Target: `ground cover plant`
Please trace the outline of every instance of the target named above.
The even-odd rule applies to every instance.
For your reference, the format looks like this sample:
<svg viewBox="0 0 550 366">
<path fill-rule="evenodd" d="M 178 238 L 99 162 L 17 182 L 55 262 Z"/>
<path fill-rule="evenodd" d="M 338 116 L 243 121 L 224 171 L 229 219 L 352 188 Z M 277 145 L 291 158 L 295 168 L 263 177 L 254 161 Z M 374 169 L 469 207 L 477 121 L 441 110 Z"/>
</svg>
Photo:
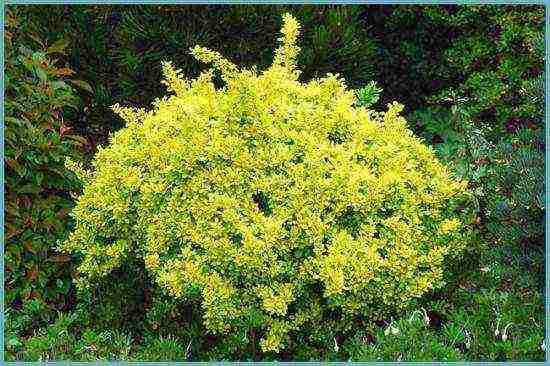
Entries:
<svg viewBox="0 0 550 366">
<path fill-rule="evenodd" d="M 7 132 L 6 207 L 6 230 L 16 233 L 6 240 L 6 356 L 13 360 L 321 360 L 544 360 L 544 248 L 542 79 L 544 8 L 536 6 L 181 6 L 11 6 L 6 40 L 12 42 L 6 57 Z M 416 224 L 410 209 L 424 207 L 422 186 L 410 187 L 411 172 L 393 169 L 396 160 L 384 155 L 383 140 L 400 147 L 400 158 L 412 165 L 427 143 L 435 149 L 420 160 L 440 172 L 439 179 L 469 184 L 454 188 L 467 204 L 457 206 L 451 201 L 432 202 L 450 216 L 472 224 L 462 225 L 464 241 L 423 224 L 444 220 L 435 216 Z M 287 73 L 280 56 L 297 50 L 291 47 L 277 53 L 279 61 L 270 69 L 282 14 L 290 10 L 302 26 L 294 65 L 302 74 Z M 405 263 L 407 256 L 392 257 L 394 240 L 402 243 L 400 254 L 425 251 L 422 235 L 449 252 L 445 261 L 425 266 L 414 255 L 398 277 L 393 266 Z M 198 43 L 215 49 L 240 68 L 221 62 L 227 73 L 204 72 L 203 59 L 226 60 L 199 47 L 196 62 L 186 50 Z M 217 182 L 222 189 L 216 195 L 194 192 L 195 207 L 180 195 L 205 183 Z M 369 131 L 356 128 L 358 123 L 371 127 L 372 139 L 361 155 L 351 143 Z M 285 230 L 270 230 L 291 208 L 313 220 L 285 220 Z M 283 76 L 281 99 L 266 84 L 275 75 Z M 185 227 L 176 227 L 186 206 L 198 212 Z M 415 135 L 399 137 L 385 130 L 383 120 Z M 389 194 L 384 199 L 358 184 L 363 179 Z M 258 165 L 258 177 L 248 169 L 233 165 L 241 158 Z M 335 157 L 358 155 L 338 169 L 329 169 Z M 434 289 L 423 289 L 418 274 L 434 276 Z M 379 243 L 377 252 L 361 251 L 361 240 Z M 239 210 L 211 206 L 213 202 L 238 202 Z M 194 158 L 207 137 L 219 142 Z M 394 170 L 395 187 L 385 187 L 382 178 Z M 233 181 L 218 179 L 225 168 L 235 172 Z M 316 238 L 317 222 L 330 229 L 326 236 Z M 42 141 L 51 149 L 51 159 L 42 161 Z M 358 208 L 372 198 L 380 204 L 367 211 Z M 188 119 L 201 129 L 182 129 L 179 122 Z M 166 97 L 159 81 L 162 73 L 172 96 Z M 251 233 L 242 237 L 224 220 Z M 27 145 L 18 144 L 21 136 L 36 135 Z M 184 100 L 207 108 L 186 110 Z M 353 175 L 360 165 L 373 176 Z M 317 184 L 308 184 L 313 174 L 323 173 Z M 26 175 L 10 166 L 24 162 Z M 326 251 L 309 247 L 318 238 Z M 232 144 L 220 144 L 220 136 L 230 136 Z M 62 242 L 73 255 L 57 251 Z M 371 271 L 355 271 L 368 261 Z M 366 256 L 348 256 L 350 248 Z M 181 141 L 194 141 L 190 148 L 180 146 Z M 282 143 L 290 133 L 295 143 Z M 342 74 L 322 79 L 329 71 Z M 307 128 L 318 117 L 323 123 Z M 165 186 L 161 193 L 146 189 Z M 323 151 L 332 158 L 318 160 Z M 164 150 L 159 141 L 174 145 Z M 103 186 L 108 194 L 95 195 Z M 77 202 L 73 216 L 66 215 Z M 419 236 L 405 234 L 412 228 Z"/>
</svg>

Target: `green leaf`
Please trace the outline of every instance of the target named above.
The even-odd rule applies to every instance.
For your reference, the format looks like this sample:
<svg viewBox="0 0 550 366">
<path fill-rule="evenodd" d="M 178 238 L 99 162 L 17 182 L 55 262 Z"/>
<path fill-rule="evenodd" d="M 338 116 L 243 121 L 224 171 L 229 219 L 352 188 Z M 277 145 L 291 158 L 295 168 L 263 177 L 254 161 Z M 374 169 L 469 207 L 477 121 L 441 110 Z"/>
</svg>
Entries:
<svg viewBox="0 0 550 366">
<path fill-rule="evenodd" d="M 20 341 L 16 336 L 11 336 L 13 337 L 9 337 L 7 343 L 8 347 L 13 348 L 21 347 L 23 345 Z"/>
<path fill-rule="evenodd" d="M 43 69 L 37 67 L 35 70 L 36 73 L 39 78 L 42 82 L 46 82 L 48 78 L 48 77 L 46 73 Z"/>
<path fill-rule="evenodd" d="M 60 53 L 64 54 L 63 50 L 68 46 L 70 42 L 69 39 L 64 39 L 62 38 L 57 41 L 47 49 L 46 53 L 49 54 L 56 53 Z"/>
<path fill-rule="evenodd" d="M 81 144 L 85 144 L 87 143 L 87 139 L 81 136 L 75 135 L 66 135 L 65 137 L 75 141 Z"/>
<path fill-rule="evenodd" d="M 82 80 L 78 80 L 72 79 L 67 81 L 69 82 L 77 87 L 85 90 L 90 93 L 93 93 L 93 89 L 92 88 L 88 83 Z"/>
<path fill-rule="evenodd" d="M 383 90 L 372 80 L 371 82 L 361 89 L 356 91 L 357 97 L 357 101 L 356 105 L 359 107 L 370 107 L 376 103 L 379 99 L 380 95 Z"/>
<path fill-rule="evenodd" d="M 41 188 L 35 185 L 35 184 L 34 184 L 31 183 L 27 184 L 18 189 L 17 192 L 20 194 L 36 194 L 40 192 Z"/>
<path fill-rule="evenodd" d="M 58 89 L 62 89 L 67 88 L 67 84 L 65 82 L 61 81 L 55 81 L 51 83 L 51 85 L 54 90 Z"/>
</svg>

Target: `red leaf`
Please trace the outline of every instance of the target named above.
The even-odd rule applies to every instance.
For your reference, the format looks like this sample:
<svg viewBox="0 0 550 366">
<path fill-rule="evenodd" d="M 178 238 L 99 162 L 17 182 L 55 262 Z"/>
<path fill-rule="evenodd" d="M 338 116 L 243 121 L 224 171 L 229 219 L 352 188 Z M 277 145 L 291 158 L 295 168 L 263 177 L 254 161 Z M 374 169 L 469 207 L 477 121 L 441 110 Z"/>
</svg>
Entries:
<svg viewBox="0 0 550 366">
<path fill-rule="evenodd" d="M 13 229 L 11 230 L 8 228 L 6 237 L 4 238 L 7 240 L 13 237 L 18 235 L 24 231 L 21 229 Z"/>
<path fill-rule="evenodd" d="M 26 276 L 30 281 L 34 281 L 36 278 L 38 274 L 38 269 L 35 265 L 32 269 L 27 272 L 27 276 Z"/>
<path fill-rule="evenodd" d="M 70 131 L 72 128 L 73 127 L 62 125 L 61 126 L 59 132 L 60 136 L 64 136 L 66 132 Z"/>
<path fill-rule="evenodd" d="M 30 197 L 26 196 L 19 198 L 19 200 L 24 208 L 29 209 L 32 205 L 32 199 Z"/>
<path fill-rule="evenodd" d="M 27 241 L 23 243 L 24 248 L 29 252 L 34 253 L 32 254 L 36 254 L 36 252 L 32 246 L 32 242 L 31 241 Z"/>
<path fill-rule="evenodd" d="M 55 74 L 59 76 L 69 76 L 75 73 L 72 69 L 68 68 L 62 68 L 55 71 Z"/>
<path fill-rule="evenodd" d="M 25 219 L 24 223 L 27 227 L 31 227 L 34 223 L 34 222 L 30 216 Z"/>
<path fill-rule="evenodd" d="M 62 208 L 62 209 L 58 211 L 57 216 L 58 218 L 62 219 L 66 217 L 69 210 L 70 209 L 64 208 Z"/>
</svg>

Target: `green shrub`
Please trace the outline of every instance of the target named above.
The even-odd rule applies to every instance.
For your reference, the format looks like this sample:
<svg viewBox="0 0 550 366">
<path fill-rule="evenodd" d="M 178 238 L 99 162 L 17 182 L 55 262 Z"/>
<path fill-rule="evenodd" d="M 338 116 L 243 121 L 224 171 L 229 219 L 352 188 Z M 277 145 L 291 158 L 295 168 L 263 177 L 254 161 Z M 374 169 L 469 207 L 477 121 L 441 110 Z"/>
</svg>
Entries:
<svg viewBox="0 0 550 366">
<path fill-rule="evenodd" d="M 48 46 L 37 35 L 32 23 L 23 18 L 17 9 L 9 7 L 6 16 L 5 91 L 5 190 L 4 197 L 6 206 L 5 235 L 5 307 L 10 308 L 8 324 L 15 327 L 7 329 L 13 344 L 18 344 L 17 337 L 27 333 L 35 326 L 50 319 L 54 309 L 68 309 L 72 307 L 73 299 L 70 277 L 72 266 L 71 258 L 54 250 L 57 239 L 63 238 L 69 229 L 68 213 L 73 206 L 69 193 L 79 190 L 80 184 L 75 175 L 64 168 L 64 159 L 68 156 L 76 157 L 80 155 L 78 150 L 86 140 L 74 132 L 72 118 L 80 103 L 70 83 L 79 82 L 68 78 L 74 72 L 59 64 L 55 58 L 62 53 L 65 43 L 62 39 Z"/>
<path fill-rule="evenodd" d="M 443 73 L 463 80 L 458 85 L 441 91 L 429 100 L 429 105 L 415 112 L 409 119 L 420 128 L 420 133 L 435 144 L 441 158 L 453 162 L 461 176 L 470 181 L 478 201 L 480 224 L 490 242 L 502 244 L 513 243 L 525 246 L 542 246 L 544 241 L 544 100 L 543 74 L 544 58 L 543 8 L 539 6 L 522 7 L 520 12 L 516 6 L 462 6 L 449 9 L 431 6 L 425 13 L 428 22 L 464 29 L 454 39 L 453 45 L 444 51 L 441 64 L 448 65 Z"/>
<path fill-rule="evenodd" d="M 124 119 L 126 127 L 112 136 L 110 147 L 99 149 L 90 172 L 71 164 L 86 185 L 72 213 L 77 225 L 61 249 L 82 256 L 77 281 L 82 290 L 91 288 L 114 270 L 130 262 L 142 260 L 158 286 L 183 303 L 200 299 L 204 324 L 209 331 L 227 339 L 231 347 L 243 347 L 260 337 L 263 352 L 287 349 L 291 335 L 299 334 L 326 343 L 329 332 L 351 330 L 357 317 L 371 318 L 408 307 L 419 296 L 444 285 L 446 259 L 457 257 L 468 244 L 471 216 L 465 182 L 455 181 L 430 150 L 407 130 L 405 120 L 398 114 L 404 107 L 394 102 L 384 114 L 353 106 L 357 98 L 335 74 L 302 85 L 296 68 L 298 23 L 288 15 L 284 20 L 282 45 L 277 49 L 273 65 L 267 71 L 241 70 L 217 53 L 198 46 L 191 51 L 198 60 L 213 64 L 226 86 L 216 89 L 212 81 L 213 69 L 202 73 L 196 80 L 187 80 L 167 62 L 163 66 L 165 84 L 174 95 L 156 100 L 153 111 L 116 106 L 112 109 Z"/>
</svg>

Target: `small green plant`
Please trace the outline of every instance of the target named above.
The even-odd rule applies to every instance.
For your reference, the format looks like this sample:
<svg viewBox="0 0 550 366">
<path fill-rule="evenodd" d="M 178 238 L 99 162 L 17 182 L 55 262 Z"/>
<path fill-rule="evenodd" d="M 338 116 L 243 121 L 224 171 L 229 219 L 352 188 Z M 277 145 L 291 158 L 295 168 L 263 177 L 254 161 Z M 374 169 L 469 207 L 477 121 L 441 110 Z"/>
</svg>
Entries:
<svg viewBox="0 0 550 366">
<path fill-rule="evenodd" d="M 376 82 L 372 81 L 362 88 L 357 91 L 357 98 L 356 107 L 364 107 L 369 108 L 378 102 L 381 92 L 382 94 L 382 89 L 377 86 Z"/>
</svg>

